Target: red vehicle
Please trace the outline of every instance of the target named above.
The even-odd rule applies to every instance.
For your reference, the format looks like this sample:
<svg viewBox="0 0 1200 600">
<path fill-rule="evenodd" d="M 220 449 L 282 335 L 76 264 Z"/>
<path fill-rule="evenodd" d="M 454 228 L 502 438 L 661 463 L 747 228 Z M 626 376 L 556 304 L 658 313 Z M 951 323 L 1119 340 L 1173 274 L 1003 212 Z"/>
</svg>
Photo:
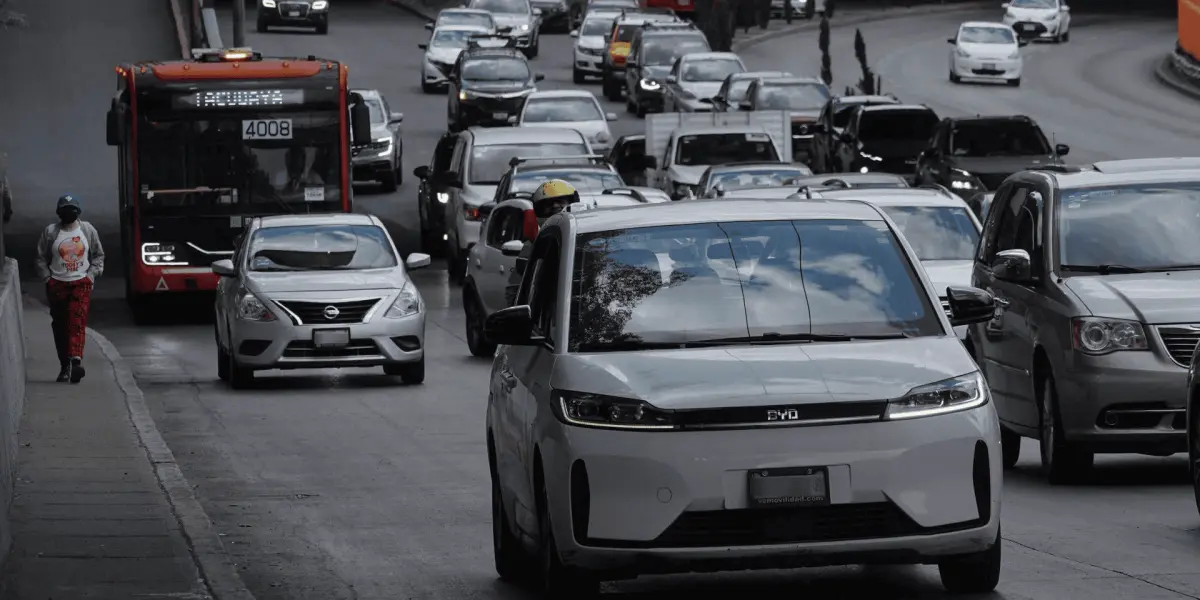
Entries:
<svg viewBox="0 0 1200 600">
<path fill-rule="evenodd" d="M 218 278 L 210 268 L 211 262 L 232 257 L 236 241 L 250 218 L 275 214 L 352 211 L 350 168 L 352 140 L 370 140 L 369 108 L 360 96 L 349 91 L 346 66 L 334 61 L 315 58 L 265 58 L 249 49 L 194 51 L 194 60 L 135 63 L 116 67 L 118 88 L 107 117 L 107 142 L 118 149 L 122 244 L 126 278 L 126 298 L 133 304 L 165 294 L 215 290 Z"/>
<path fill-rule="evenodd" d="M 696 7 L 696 0 L 639 0 L 639 5 L 645 9 L 652 9 L 671 10 L 683 17 L 694 18 Z"/>
</svg>

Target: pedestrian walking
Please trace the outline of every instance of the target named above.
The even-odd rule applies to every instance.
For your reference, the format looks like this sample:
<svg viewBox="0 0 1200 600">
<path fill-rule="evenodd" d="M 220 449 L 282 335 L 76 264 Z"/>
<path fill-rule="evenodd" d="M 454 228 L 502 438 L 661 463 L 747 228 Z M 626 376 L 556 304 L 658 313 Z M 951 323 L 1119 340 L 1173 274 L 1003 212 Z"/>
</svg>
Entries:
<svg viewBox="0 0 1200 600">
<path fill-rule="evenodd" d="M 37 249 L 37 272 L 46 283 L 46 292 L 52 320 L 52 329 L 61 369 L 56 381 L 78 383 L 86 375 L 82 362 L 92 290 L 96 278 L 103 272 L 105 255 L 97 231 L 90 223 L 80 220 L 82 209 L 78 200 L 69 194 L 58 199 L 56 211 L 59 221 L 46 227 L 39 238 Z"/>
</svg>

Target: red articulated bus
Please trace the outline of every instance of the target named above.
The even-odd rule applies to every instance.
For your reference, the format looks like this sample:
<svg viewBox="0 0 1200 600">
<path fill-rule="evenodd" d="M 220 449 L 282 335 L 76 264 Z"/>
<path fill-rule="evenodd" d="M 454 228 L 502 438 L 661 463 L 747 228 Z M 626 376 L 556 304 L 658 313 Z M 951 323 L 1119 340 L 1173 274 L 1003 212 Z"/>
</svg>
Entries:
<svg viewBox="0 0 1200 600">
<path fill-rule="evenodd" d="M 348 68 L 340 62 L 316 58 L 265 58 L 249 49 L 193 50 L 193 60 L 146 62 L 117 66 L 118 87 L 107 117 L 107 142 L 118 149 L 120 217 L 127 300 L 135 307 L 142 301 L 178 293 L 215 290 L 218 278 L 211 270 L 212 262 L 232 257 L 236 241 L 250 218 L 277 214 L 352 211 L 351 142 L 370 138 L 369 110 L 362 98 L 348 89 Z"/>
</svg>

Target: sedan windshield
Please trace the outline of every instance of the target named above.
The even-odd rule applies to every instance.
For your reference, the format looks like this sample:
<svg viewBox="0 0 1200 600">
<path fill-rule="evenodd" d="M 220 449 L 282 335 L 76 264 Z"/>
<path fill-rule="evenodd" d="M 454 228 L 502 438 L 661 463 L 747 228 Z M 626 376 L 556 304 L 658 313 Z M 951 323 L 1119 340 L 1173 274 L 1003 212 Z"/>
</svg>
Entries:
<svg viewBox="0 0 1200 600">
<path fill-rule="evenodd" d="M 964 27 L 961 31 L 959 39 L 959 43 L 986 44 L 1006 44 L 1010 45 L 1018 43 L 1012 30 L 1008 28 L 990 27 L 973 27 Z"/>
<path fill-rule="evenodd" d="M 1148 270 L 1165 269 L 1200 269 L 1200 246 L 1195 243 L 1196 232 L 1200 230 L 1200 182 L 1143 184 L 1063 190 L 1058 205 L 1060 263 L 1064 265 L 1091 267 L 1106 265 Z"/>
<path fill-rule="evenodd" d="M 523 60 L 516 58 L 493 58 L 472 59 L 465 61 L 462 68 L 462 79 L 470 81 L 527 81 L 530 77 L 530 72 L 527 63 Z"/>
<path fill-rule="evenodd" d="M 588 194 L 599 194 L 605 190 L 625 187 L 625 183 L 618 174 L 604 170 L 554 169 L 541 169 L 522 173 L 515 177 L 512 183 L 510 192 L 532 192 L 545 181 L 552 179 L 559 179 L 570 183 L 579 193 Z"/>
<path fill-rule="evenodd" d="M 471 7 L 476 9 L 485 10 L 492 13 L 511 14 L 529 14 L 531 11 L 527 0 L 475 0 Z"/>
<path fill-rule="evenodd" d="M 304 226 L 266 227 L 255 232 L 249 243 L 249 266 L 251 271 L 293 271 L 378 269 L 396 267 L 398 263 L 387 234 L 382 228 L 372 225 L 308 225 Z"/>
<path fill-rule="evenodd" d="M 953 207 L 910 206 L 884 206 L 883 209 L 896 224 L 900 232 L 913 248 L 921 261 L 943 260 L 972 260 L 979 237 L 979 231 L 965 208 Z"/>
<path fill-rule="evenodd" d="M 928 141 L 934 128 L 940 121 L 933 111 L 874 111 L 864 113 L 860 119 L 859 130 L 859 138 L 863 140 L 882 141 Z"/>
<path fill-rule="evenodd" d="M 463 48 L 467 46 L 468 39 L 472 36 L 480 35 L 484 32 L 477 30 L 437 30 L 429 44 L 434 47 Z"/>
<path fill-rule="evenodd" d="M 811 170 L 789 166 L 770 169 L 759 168 L 740 171 L 726 171 L 713 174 L 710 181 L 710 187 L 721 186 L 726 191 L 746 188 L 769 187 L 779 187 L 795 178 L 812 175 Z"/>
<path fill-rule="evenodd" d="M 757 108 L 765 110 L 813 110 L 820 109 L 830 99 L 830 93 L 827 87 L 821 84 L 807 84 L 763 85 L 758 89 Z"/>
<path fill-rule="evenodd" d="M 677 147 L 676 162 L 683 166 L 708 165 L 744 162 L 771 162 L 780 160 L 768 134 L 748 133 L 722 133 L 714 134 L 686 135 L 680 138 Z"/>
<path fill-rule="evenodd" d="M 682 80 L 689 82 L 713 82 L 722 81 L 731 74 L 744 72 L 745 68 L 739 61 L 730 59 L 712 59 L 708 60 L 688 60 L 683 68 Z"/>
<path fill-rule="evenodd" d="M 495 185 L 510 168 L 509 162 L 512 158 L 521 157 L 533 158 L 538 157 L 569 156 L 589 155 L 588 147 L 582 141 L 577 144 L 513 144 L 482 146 L 477 146 L 473 149 L 469 169 L 469 183 L 476 185 Z"/>
<path fill-rule="evenodd" d="M 787 220 L 758 222 L 731 222 L 636 228 L 579 235 L 574 270 L 579 292 L 571 304 L 569 347 L 574 352 L 636 349 L 639 344 L 785 342 L 805 341 L 806 336 L 896 337 L 942 335 L 939 311 L 934 309 L 894 235 L 883 221 Z"/>
<path fill-rule="evenodd" d="M 578 97 L 574 98 L 537 98 L 528 101 L 522 119 L 523 123 L 578 122 L 585 121 L 604 121 L 605 117 L 594 99 Z"/>
<path fill-rule="evenodd" d="M 438 25 L 477 25 L 492 29 L 495 25 L 494 21 L 490 14 L 480 13 L 444 12 L 439 17 L 437 21 Z"/>
</svg>

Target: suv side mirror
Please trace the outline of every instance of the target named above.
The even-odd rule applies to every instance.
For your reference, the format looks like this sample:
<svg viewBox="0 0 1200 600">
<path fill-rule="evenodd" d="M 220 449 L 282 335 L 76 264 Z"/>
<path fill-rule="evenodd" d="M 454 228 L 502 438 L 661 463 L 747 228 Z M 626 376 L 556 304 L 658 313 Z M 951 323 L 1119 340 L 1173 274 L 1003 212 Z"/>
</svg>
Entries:
<svg viewBox="0 0 1200 600">
<path fill-rule="evenodd" d="M 428 179 L 430 174 L 430 170 L 428 166 L 422 165 L 414 168 L 412 172 L 414 176 L 418 178 L 423 180 Z"/>
<path fill-rule="evenodd" d="M 994 317 L 995 305 L 995 300 L 992 294 L 980 289 L 971 287 L 948 287 L 946 291 L 951 314 L 950 319 L 951 323 L 954 327 L 990 321 Z"/>
<path fill-rule="evenodd" d="M 1059 156 L 1063 156 L 1067 155 L 1070 151 L 1070 147 L 1065 144 L 1057 144 L 1055 147 L 1055 151 Z"/>
<path fill-rule="evenodd" d="M 490 344 L 501 345 L 530 346 L 541 340 L 532 338 L 532 313 L 530 305 L 520 305 L 502 309 L 490 315 L 486 318 L 484 325 L 484 337 Z"/>
<path fill-rule="evenodd" d="M 579 31 L 576 29 L 569 31 L 569 37 L 574 38 L 578 38 L 579 36 Z"/>
<path fill-rule="evenodd" d="M 420 43 L 422 44 L 418 44 L 418 48 L 423 50 L 427 50 L 428 48 L 428 44 L 424 43 Z"/>
<path fill-rule="evenodd" d="M 515 257 L 520 255 L 524 247 L 524 243 L 520 240 L 510 240 L 501 245 L 501 251 L 504 256 Z"/>
<path fill-rule="evenodd" d="M 398 124 L 403 122 L 404 118 L 404 113 L 394 112 L 389 115 L 389 124 Z"/>
<path fill-rule="evenodd" d="M 1023 249 L 1011 249 L 998 252 L 991 265 L 993 275 L 999 280 L 1017 283 L 1023 283 L 1029 281 L 1031 277 L 1031 256 Z"/>
<path fill-rule="evenodd" d="M 952 37 L 947 39 L 947 42 L 952 45 L 956 43 L 956 38 Z"/>
<path fill-rule="evenodd" d="M 433 31 L 434 27 L 433 23 L 426 23 L 424 26 L 425 29 L 429 31 Z"/>
<path fill-rule="evenodd" d="M 538 82 L 542 81 L 545 79 L 545 75 L 541 73 L 539 73 L 535 75 L 535 81 Z"/>
<path fill-rule="evenodd" d="M 213 273 L 221 277 L 232 277 L 236 276 L 236 269 L 231 259 L 224 259 L 213 262 L 211 266 Z"/>
</svg>

